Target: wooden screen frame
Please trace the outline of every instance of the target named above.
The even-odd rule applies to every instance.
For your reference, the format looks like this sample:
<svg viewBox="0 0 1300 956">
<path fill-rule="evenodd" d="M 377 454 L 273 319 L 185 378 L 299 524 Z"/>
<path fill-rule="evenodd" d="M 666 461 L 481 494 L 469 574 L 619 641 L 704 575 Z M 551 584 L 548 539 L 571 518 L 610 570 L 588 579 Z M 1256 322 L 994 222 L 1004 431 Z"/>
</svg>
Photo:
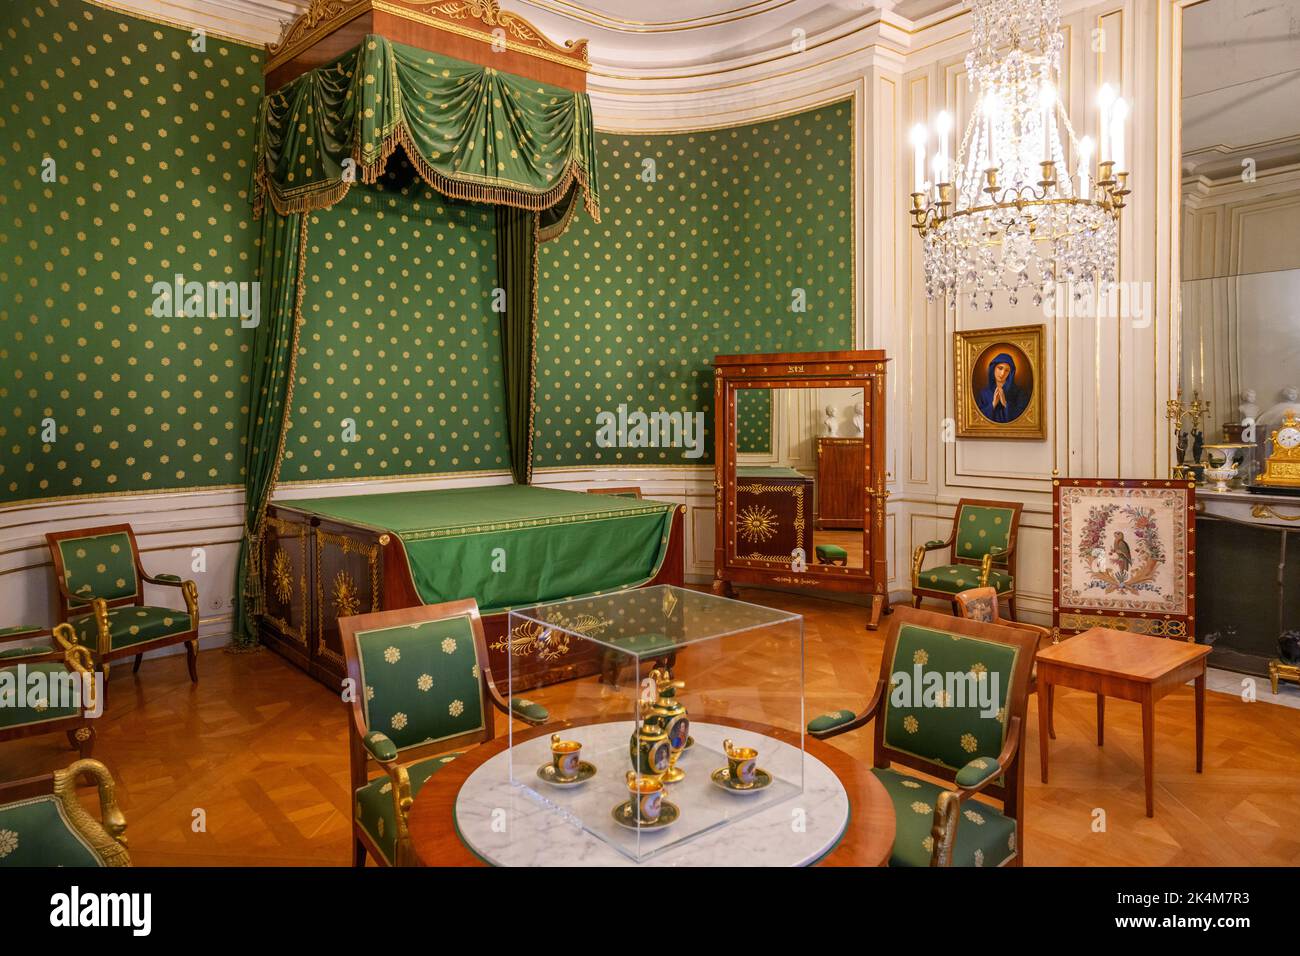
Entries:
<svg viewBox="0 0 1300 956">
<path fill-rule="evenodd" d="M 1195 481 L 1184 479 L 1148 479 L 1054 478 L 1052 496 L 1053 542 L 1053 599 L 1052 622 L 1054 635 L 1076 634 L 1095 626 L 1108 627 L 1156 636 L 1183 639 L 1190 643 L 1195 643 Z M 1122 611 L 1065 606 L 1061 604 L 1061 488 L 1174 489 L 1186 491 L 1184 509 L 1186 556 L 1184 586 L 1186 593 L 1186 614 L 1174 614 Z"/>
</svg>

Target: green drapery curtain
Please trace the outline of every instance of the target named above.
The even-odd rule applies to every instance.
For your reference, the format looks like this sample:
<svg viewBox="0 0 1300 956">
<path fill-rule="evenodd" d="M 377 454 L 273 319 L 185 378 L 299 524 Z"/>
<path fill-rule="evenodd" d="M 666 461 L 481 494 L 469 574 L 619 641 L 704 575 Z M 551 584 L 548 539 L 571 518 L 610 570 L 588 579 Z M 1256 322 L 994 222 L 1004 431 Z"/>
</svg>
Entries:
<svg viewBox="0 0 1300 956">
<path fill-rule="evenodd" d="M 260 239 L 258 280 L 261 284 L 262 315 L 255 331 L 250 378 L 249 407 L 245 454 L 245 529 L 238 562 L 235 619 L 235 644 L 249 647 L 257 642 L 255 615 L 261 609 L 261 537 L 266 507 L 279 472 L 289 404 L 292 400 L 294 367 L 297 354 L 305 271 L 307 214 L 298 213 L 286 216 L 263 215 Z"/>
<path fill-rule="evenodd" d="M 258 123 L 255 204 L 269 200 L 280 214 L 324 208 L 336 202 L 355 181 L 374 182 L 399 143 L 425 182 L 448 197 L 538 211 L 564 202 L 575 183 L 581 188 L 589 213 L 599 221 L 599 199 L 590 101 L 586 94 L 527 79 L 370 35 L 356 50 L 298 78 L 264 99 Z"/>
<path fill-rule="evenodd" d="M 505 381 L 507 430 L 510 444 L 512 473 L 517 484 L 527 484 L 531 482 L 533 401 L 535 385 L 536 288 L 539 218 L 537 213 L 499 205 L 496 210 L 496 237 L 498 280 L 505 293 L 505 311 L 500 314 L 503 375 Z"/>
<path fill-rule="evenodd" d="M 580 198 L 594 219 L 601 218 L 590 101 L 586 95 L 390 41 L 372 34 L 353 50 L 263 98 L 257 127 L 252 191 L 255 212 L 263 217 L 259 267 L 264 312 L 255 335 L 245 461 L 245 532 L 238 565 L 235 643 L 243 647 L 257 643 L 257 617 L 262 608 L 260 561 L 265 512 L 278 476 L 292 397 L 306 263 L 306 230 L 310 213 L 338 203 L 355 182 L 377 182 L 392 154 L 400 145 L 421 178 L 444 196 L 497 205 L 498 274 L 507 298 L 501 331 L 512 470 L 517 483 L 530 482 L 536 324 L 536 264 L 538 243 L 564 232 Z"/>
</svg>

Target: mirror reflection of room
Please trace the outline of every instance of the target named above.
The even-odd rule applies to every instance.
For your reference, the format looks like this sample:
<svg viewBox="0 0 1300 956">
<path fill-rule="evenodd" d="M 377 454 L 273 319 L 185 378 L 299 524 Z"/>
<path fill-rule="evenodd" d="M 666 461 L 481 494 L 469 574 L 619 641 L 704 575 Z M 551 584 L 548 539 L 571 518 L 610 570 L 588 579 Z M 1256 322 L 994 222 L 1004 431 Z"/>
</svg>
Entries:
<svg viewBox="0 0 1300 956">
<path fill-rule="evenodd" d="M 862 388 L 838 387 L 753 388 L 738 389 L 736 399 L 736 557 L 786 565 L 801 558 L 808 566 L 823 565 L 864 569 L 864 471 L 865 437 L 864 397 Z"/>
<path fill-rule="evenodd" d="M 1185 416 L 1174 434 L 1177 460 L 1212 491 L 1244 490 L 1262 470 L 1271 437 L 1288 412 L 1300 412 L 1300 160 L 1300 37 L 1290 28 L 1286 4 L 1259 10 L 1245 0 L 1209 0 L 1186 9 L 1183 36 L 1182 217 L 1182 297 L 1181 400 L 1193 413 Z"/>
</svg>

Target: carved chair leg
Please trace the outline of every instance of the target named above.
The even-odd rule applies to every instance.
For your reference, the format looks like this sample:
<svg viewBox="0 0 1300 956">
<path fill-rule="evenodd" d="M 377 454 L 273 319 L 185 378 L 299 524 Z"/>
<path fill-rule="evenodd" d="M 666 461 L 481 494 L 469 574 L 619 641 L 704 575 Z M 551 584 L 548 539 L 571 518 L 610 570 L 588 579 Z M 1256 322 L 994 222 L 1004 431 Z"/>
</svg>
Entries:
<svg viewBox="0 0 1300 956">
<path fill-rule="evenodd" d="M 143 653 L 136 655 L 134 659 L 133 668 L 133 674 L 137 674 L 140 668 L 143 658 Z"/>
<path fill-rule="evenodd" d="M 1006 599 L 1007 600 L 1009 615 L 1009 619 L 1013 621 L 1018 621 L 1016 606 L 1016 600 L 1014 594 Z"/>
<path fill-rule="evenodd" d="M 197 664 L 197 640 L 185 641 L 187 653 L 187 661 L 190 678 L 193 683 L 198 683 Z"/>
<path fill-rule="evenodd" d="M 922 597 L 919 595 L 914 595 L 913 600 L 913 608 L 920 608 L 922 600 Z"/>
<path fill-rule="evenodd" d="M 366 864 L 366 859 L 367 853 L 365 845 L 360 839 L 354 837 L 353 846 L 352 866 L 355 868 L 364 868 Z"/>
<path fill-rule="evenodd" d="M 67 732 L 67 736 L 72 747 L 78 750 L 80 757 L 84 759 L 92 757 L 95 740 L 95 732 L 91 726 L 87 725 Z"/>
</svg>

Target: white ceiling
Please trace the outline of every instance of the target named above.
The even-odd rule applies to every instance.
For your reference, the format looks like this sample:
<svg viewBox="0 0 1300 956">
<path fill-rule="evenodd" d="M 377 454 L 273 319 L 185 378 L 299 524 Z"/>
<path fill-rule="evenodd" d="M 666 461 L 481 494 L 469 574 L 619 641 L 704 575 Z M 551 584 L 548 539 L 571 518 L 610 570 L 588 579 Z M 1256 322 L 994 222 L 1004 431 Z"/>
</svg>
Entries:
<svg viewBox="0 0 1300 956">
<path fill-rule="evenodd" d="M 653 0 L 505 0 L 502 6 L 529 19 L 554 40 L 589 38 L 591 58 L 597 73 L 631 74 L 748 58 L 789 48 L 795 29 L 802 29 L 809 40 L 834 37 L 880 17 L 882 8 L 908 21 L 921 20 L 940 10 L 962 6 L 961 0 Z M 309 0 L 97 0 L 182 24 L 201 26 L 241 39 L 263 44 L 277 38 L 283 26 L 309 7 Z"/>
<path fill-rule="evenodd" d="M 1185 11 L 1183 27 L 1183 137 L 1184 173 L 1213 177 L 1240 172 L 1242 158 L 1252 157 L 1260 170 L 1300 159 L 1300 5 L 1293 0 L 1208 0 Z"/>
</svg>

